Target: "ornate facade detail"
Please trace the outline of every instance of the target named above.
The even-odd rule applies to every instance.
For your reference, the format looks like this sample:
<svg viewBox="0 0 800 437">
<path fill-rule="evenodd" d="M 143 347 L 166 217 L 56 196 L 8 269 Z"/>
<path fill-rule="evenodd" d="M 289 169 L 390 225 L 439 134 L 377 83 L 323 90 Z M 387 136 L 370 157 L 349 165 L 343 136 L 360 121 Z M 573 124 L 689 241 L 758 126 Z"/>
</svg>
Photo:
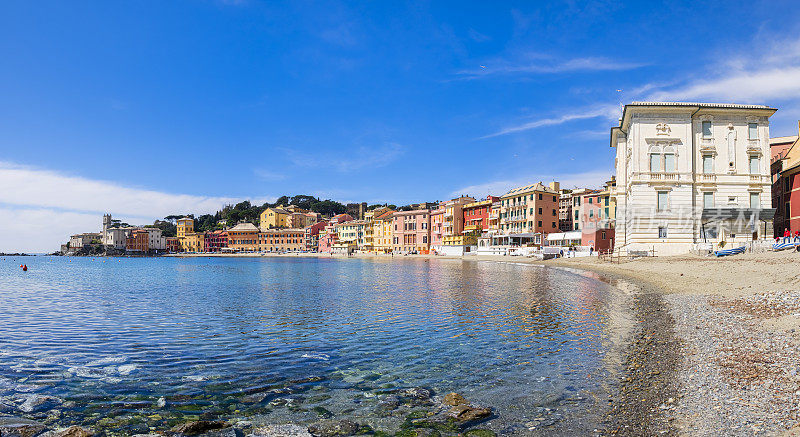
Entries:
<svg viewBox="0 0 800 437">
<path fill-rule="evenodd" d="M 671 128 L 665 123 L 659 123 L 656 125 L 656 129 L 657 135 L 669 135 L 671 132 Z"/>
</svg>

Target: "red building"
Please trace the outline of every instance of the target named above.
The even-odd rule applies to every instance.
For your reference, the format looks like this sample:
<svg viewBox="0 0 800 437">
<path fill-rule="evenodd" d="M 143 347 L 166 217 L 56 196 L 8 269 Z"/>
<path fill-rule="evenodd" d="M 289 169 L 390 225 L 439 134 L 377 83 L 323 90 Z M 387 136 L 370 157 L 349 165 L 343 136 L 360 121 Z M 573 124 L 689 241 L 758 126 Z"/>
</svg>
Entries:
<svg viewBox="0 0 800 437">
<path fill-rule="evenodd" d="M 462 209 L 464 221 L 464 231 L 474 231 L 481 232 L 489 228 L 489 218 L 493 203 L 497 202 L 501 199 L 496 196 L 489 196 L 484 200 L 475 202 L 464 205 Z"/>
<path fill-rule="evenodd" d="M 594 228 L 592 229 L 583 229 L 581 236 L 581 245 L 591 247 L 596 251 L 600 253 L 605 253 L 610 252 L 613 248 L 615 233 L 615 228 Z"/>
<path fill-rule="evenodd" d="M 228 248 L 228 235 L 227 231 L 221 230 L 219 231 L 210 231 L 205 233 L 204 242 L 204 252 L 221 252 L 223 248 Z"/>
<path fill-rule="evenodd" d="M 321 221 L 305 228 L 304 243 L 305 250 L 312 251 L 319 251 L 319 233 L 330 223 L 327 221 Z"/>
<path fill-rule="evenodd" d="M 792 234 L 800 229 L 800 191 L 798 186 L 800 178 L 795 177 L 800 169 L 800 146 L 796 146 L 798 136 L 770 138 L 772 189 L 772 208 L 776 208 L 773 223 L 774 236 L 781 237 L 787 228 Z"/>
<path fill-rule="evenodd" d="M 180 243 L 177 237 L 166 237 L 166 251 L 169 253 L 177 253 L 181 251 L 180 244 Z"/>
</svg>

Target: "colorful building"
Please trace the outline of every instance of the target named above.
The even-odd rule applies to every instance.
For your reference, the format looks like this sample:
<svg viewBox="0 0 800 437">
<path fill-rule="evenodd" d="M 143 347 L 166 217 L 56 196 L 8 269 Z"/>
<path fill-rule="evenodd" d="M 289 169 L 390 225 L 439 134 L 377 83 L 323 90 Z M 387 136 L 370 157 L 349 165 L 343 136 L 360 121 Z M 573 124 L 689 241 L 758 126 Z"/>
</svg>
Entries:
<svg viewBox="0 0 800 437">
<path fill-rule="evenodd" d="M 419 209 L 408 211 L 396 211 L 393 215 L 393 241 L 392 243 L 393 251 L 399 253 L 421 253 L 425 254 L 429 253 L 430 247 L 430 215 L 431 211 L 428 209 Z"/>
<path fill-rule="evenodd" d="M 231 251 L 240 252 L 255 252 L 259 251 L 259 229 L 253 224 L 245 222 L 246 223 L 240 223 L 228 230 L 228 247 Z"/>
<path fill-rule="evenodd" d="M 205 233 L 204 240 L 204 252 L 216 253 L 226 251 L 228 244 L 228 232 L 224 230 L 218 230 L 216 231 L 210 231 Z"/>
<path fill-rule="evenodd" d="M 787 229 L 792 233 L 800 231 L 800 191 L 796 191 L 800 187 L 796 186 L 795 176 L 800 168 L 797 164 L 800 163 L 800 146 L 797 146 L 799 136 L 790 136 L 770 138 L 770 161 L 772 208 L 776 209 L 773 222 L 774 232 L 773 237 L 782 237 Z"/>
<path fill-rule="evenodd" d="M 331 218 L 327 226 L 320 232 L 318 242 L 318 248 L 319 252 L 328 253 L 332 252 L 334 244 L 338 241 L 338 234 L 336 231 L 336 225 L 345 222 L 352 221 L 353 217 L 348 214 L 340 214 Z"/>
<path fill-rule="evenodd" d="M 181 251 L 181 248 L 179 240 L 177 237 L 166 237 L 166 251 L 169 253 L 177 253 Z"/>
<path fill-rule="evenodd" d="M 547 187 L 540 182 L 534 184 L 513 189 L 501 196 L 500 225 L 500 233 L 507 235 L 514 235 L 523 236 L 527 234 L 531 236 L 537 233 L 545 233 L 558 232 L 559 185 L 555 181 Z"/>
<path fill-rule="evenodd" d="M 329 223 L 328 221 L 320 221 L 304 228 L 304 238 L 305 250 L 315 252 L 319 251 L 319 241 L 320 235 L 324 230 Z"/>
<path fill-rule="evenodd" d="M 375 252 L 380 253 L 388 253 L 392 252 L 392 233 L 393 217 L 394 211 L 388 209 L 375 215 L 373 223 L 373 247 Z"/>
<path fill-rule="evenodd" d="M 500 198 L 496 196 L 488 196 L 484 200 L 468 203 L 463 207 L 464 231 L 481 233 L 489 230 L 490 226 L 490 216 L 492 208 L 492 205 L 500 200 Z"/>
<path fill-rule="evenodd" d="M 444 203 L 440 203 L 435 209 L 431 210 L 430 217 L 430 250 L 436 252 L 440 251 L 443 245 L 444 227 L 444 221 L 445 207 Z"/>
<path fill-rule="evenodd" d="M 268 207 L 260 214 L 259 221 L 259 225 L 261 229 L 284 228 L 288 226 L 287 221 L 291 221 L 292 212 L 283 208 L 275 207 Z"/>
<path fill-rule="evenodd" d="M 305 229 L 295 229 L 289 228 L 287 229 L 267 229 L 259 233 L 259 251 L 264 252 L 282 253 L 287 252 L 300 252 L 306 250 L 305 238 L 306 234 Z"/>
<path fill-rule="evenodd" d="M 147 230 L 141 229 L 136 229 L 131 232 L 127 238 L 126 245 L 126 252 L 133 252 L 145 254 L 149 253 L 149 248 L 148 244 L 149 240 L 149 235 Z"/>
</svg>

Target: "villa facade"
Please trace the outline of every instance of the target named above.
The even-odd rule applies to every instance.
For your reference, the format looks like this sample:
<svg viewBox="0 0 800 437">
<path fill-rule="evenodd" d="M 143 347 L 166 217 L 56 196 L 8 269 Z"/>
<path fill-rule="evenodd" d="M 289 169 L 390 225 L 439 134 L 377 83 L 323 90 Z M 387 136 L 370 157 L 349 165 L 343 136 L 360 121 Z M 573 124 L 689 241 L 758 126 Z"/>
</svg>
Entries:
<svg viewBox="0 0 800 437">
<path fill-rule="evenodd" d="M 619 125 L 611 129 L 611 147 L 616 147 L 616 186 L 613 193 L 617 207 L 615 246 L 630 251 L 655 251 L 660 255 L 687 253 L 702 244 L 739 243 L 772 235 L 772 218 L 775 210 L 767 207 L 771 204 L 769 162 L 769 118 L 777 109 L 759 105 L 647 102 L 635 102 L 625 106 Z"/>
</svg>

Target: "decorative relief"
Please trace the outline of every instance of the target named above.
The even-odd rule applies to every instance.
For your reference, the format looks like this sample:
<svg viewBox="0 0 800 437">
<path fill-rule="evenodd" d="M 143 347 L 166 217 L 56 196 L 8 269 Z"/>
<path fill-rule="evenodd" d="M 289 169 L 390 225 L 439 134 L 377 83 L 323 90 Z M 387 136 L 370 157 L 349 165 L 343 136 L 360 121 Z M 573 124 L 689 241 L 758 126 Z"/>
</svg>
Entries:
<svg viewBox="0 0 800 437">
<path fill-rule="evenodd" d="M 668 135 L 671 133 L 671 129 L 667 124 L 662 122 L 663 123 L 659 123 L 656 125 L 656 129 L 657 135 Z"/>
</svg>

